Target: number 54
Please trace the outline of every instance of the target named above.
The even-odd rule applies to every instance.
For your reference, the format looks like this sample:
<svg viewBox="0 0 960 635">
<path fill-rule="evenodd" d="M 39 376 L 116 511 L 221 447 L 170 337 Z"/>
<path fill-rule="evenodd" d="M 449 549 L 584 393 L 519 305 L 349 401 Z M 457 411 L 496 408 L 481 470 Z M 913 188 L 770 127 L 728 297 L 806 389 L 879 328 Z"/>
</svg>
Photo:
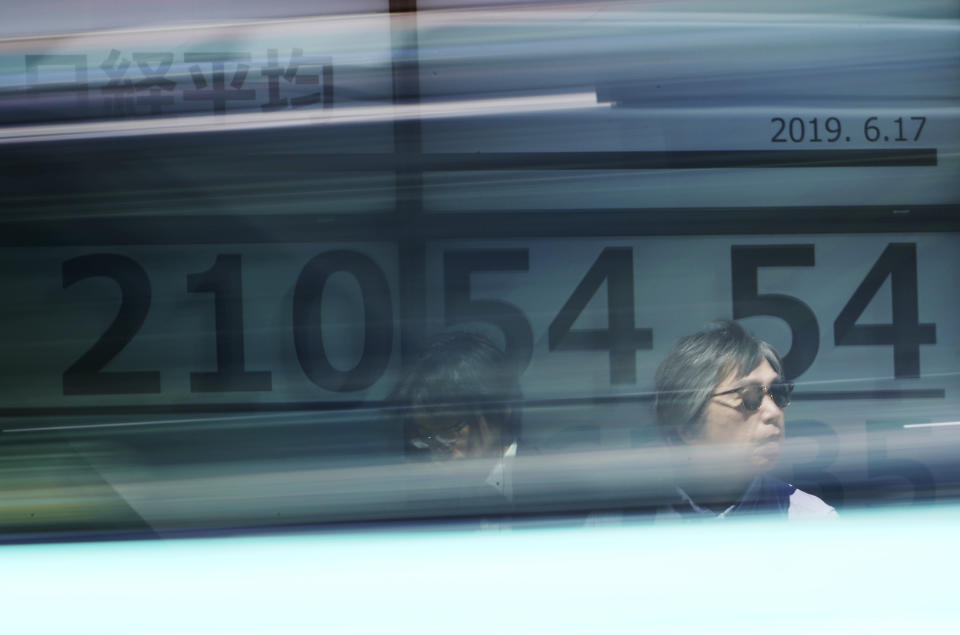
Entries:
<svg viewBox="0 0 960 635">
<path fill-rule="evenodd" d="M 934 323 L 919 323 L 916 243 L 889 243 L 834 321 L 834 344 L 840 346 L 888 345 L 893 347 L 895 378 L 919 377 L 919 345 L 936 343 L 936 327 Z M 792 338 L 791 348 L 784 357 L 785 374 L 789 379 L 799 376 L 812 365 L 819 349 L 819 327 L 812 309 L 799 299 L 785 294 L 758 294 L 758 271 L 760 267 L 814 266 L 814 244 L 794 245 L 731 246 L 733 313 L 734 319 L 762 315 L 780 317 L 790 326 Z M 892 322 L 888 324 L 856 324 L 887 278 L 891 280 L 892 298 Z"/>
</svg>

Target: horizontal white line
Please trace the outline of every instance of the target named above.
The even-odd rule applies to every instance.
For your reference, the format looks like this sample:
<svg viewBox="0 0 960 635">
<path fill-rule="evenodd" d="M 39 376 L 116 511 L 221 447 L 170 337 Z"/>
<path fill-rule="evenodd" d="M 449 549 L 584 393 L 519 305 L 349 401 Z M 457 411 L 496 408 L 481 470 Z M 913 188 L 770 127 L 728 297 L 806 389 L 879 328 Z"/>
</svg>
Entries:
<svg viewBox="0 0 960 635">
<path fill-rule="evenodd" d="M 143 421 L 135 421 L 108 423 L 31 427 L 19 428 L 9 428 L 1 431 L 5 433 L 38 432 L 73 430 L 80 430 L 125 427 L 130 427 L 190 423 L 206 423 L 228 421 L 232 422 L 237 421 L 254 420 L 268 418 L 274 418 L 285 413 L 263 413 L 251 415 L 221 416 Z"/>
<path fill-rule="evenodd" d="M 905 424 L 902 428 L 920 428 L 939 427 L 960 426 L 960 421 L 955 421 L 953 422 L 945 422 L 927 423 Z"/>
<path fill-rule="evenodd" d="M 351 106 L 303 111 L 238 113 L 218 115 L 197 115 L 159 119 L 149 118 L 130 120 L 20 126 L 0 129 L 0 143 L 29 143 L 55 140 L 212 132 L 222 132 L 311 125 L 329 125 L 423 119 L 527 113 L 593 108 L 610 108 L 610 103 L 598 103 L 594 92 L 446 101 L 415 104 L 392 104 L 368 106 Z"/>
<path fill-rule="evenodd" d="M 268 27 L 280 26 L 287 28 L 299 26 L 305 28 L 334 20 L 363 19 L 368 20 L 373 19 L 386 20 L 390 15 L 381 13 L 352 13 L 346 12 L 315 16 L 297 17 L 261 18 L 257 17 L 226 22 L 213 22 L 197 24 L 164 24 L 140 27 L 107 28 L 56 33 L 41 33 L 0 37 L 0 46 L 22 42 L 64 39 L 74 39 L 101 38 L 107 36 L 149 35 L 153 34 L 180 33 L 194 31 L 236 31 L 243 29 L 250 31 L 266 31 Z"/>
</svg>

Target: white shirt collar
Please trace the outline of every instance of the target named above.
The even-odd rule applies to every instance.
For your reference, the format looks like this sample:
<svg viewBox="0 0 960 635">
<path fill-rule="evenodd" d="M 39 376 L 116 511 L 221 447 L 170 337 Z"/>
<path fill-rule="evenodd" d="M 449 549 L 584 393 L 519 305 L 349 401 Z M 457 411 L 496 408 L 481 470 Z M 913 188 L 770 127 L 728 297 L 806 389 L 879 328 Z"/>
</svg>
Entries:
<svg viewBox="0 0 960 635">
<path fill-rule="evenodd" d="M 513 496 L 512 477 L 512 461 L 517 452 L 517 443 L 513 442 L 504 452 L 503 455 L 497 462 L 487 477 L 485 482 L 499 491 L 508 501 L 512 501 Z"/>
</svg>

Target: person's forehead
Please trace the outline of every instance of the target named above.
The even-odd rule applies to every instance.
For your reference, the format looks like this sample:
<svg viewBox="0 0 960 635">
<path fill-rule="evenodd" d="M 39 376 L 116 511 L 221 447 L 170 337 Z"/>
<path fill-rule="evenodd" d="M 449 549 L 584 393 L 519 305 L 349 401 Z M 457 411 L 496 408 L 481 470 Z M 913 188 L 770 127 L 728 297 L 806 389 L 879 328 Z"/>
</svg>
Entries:
<svg viewBox="0 0 960 635">
<path fill-rule="evenodd" d="M 753 383 L 756 383 L 768 385 L 774 382 L 778 377 L 777 373 L 766 359 L 763 359 L 751 372 L 743 376 L 737 376 L 736 372 L 731 372 L 721 383 L 718 387 L 731 387 Z"/>
</svg>

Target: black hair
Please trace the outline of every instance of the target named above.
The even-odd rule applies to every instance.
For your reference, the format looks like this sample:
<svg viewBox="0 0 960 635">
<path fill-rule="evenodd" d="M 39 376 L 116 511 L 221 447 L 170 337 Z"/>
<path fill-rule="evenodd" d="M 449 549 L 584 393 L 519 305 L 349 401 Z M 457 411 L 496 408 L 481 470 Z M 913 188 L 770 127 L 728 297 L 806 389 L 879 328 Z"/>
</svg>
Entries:
<svg viewBox="0 0 960 635">
<path fill-rule="evenodd" d="M 483 415 L 490 424 L 498 427 L 504 444 L 509 445 L 519 439 L 521 426 L 521 393 L 517 368 L 493 342 L 480 334 L 458 331 L 443 333 L 433 338 L 406 369 L 391 393 L 390 400 L 399 410 L 403 424 L 405 442 L 415 434 L 413 418 L 416 413 L 467 411 Z M 411 452 L 409 443 L 404 444 Z"/>
</svg>

